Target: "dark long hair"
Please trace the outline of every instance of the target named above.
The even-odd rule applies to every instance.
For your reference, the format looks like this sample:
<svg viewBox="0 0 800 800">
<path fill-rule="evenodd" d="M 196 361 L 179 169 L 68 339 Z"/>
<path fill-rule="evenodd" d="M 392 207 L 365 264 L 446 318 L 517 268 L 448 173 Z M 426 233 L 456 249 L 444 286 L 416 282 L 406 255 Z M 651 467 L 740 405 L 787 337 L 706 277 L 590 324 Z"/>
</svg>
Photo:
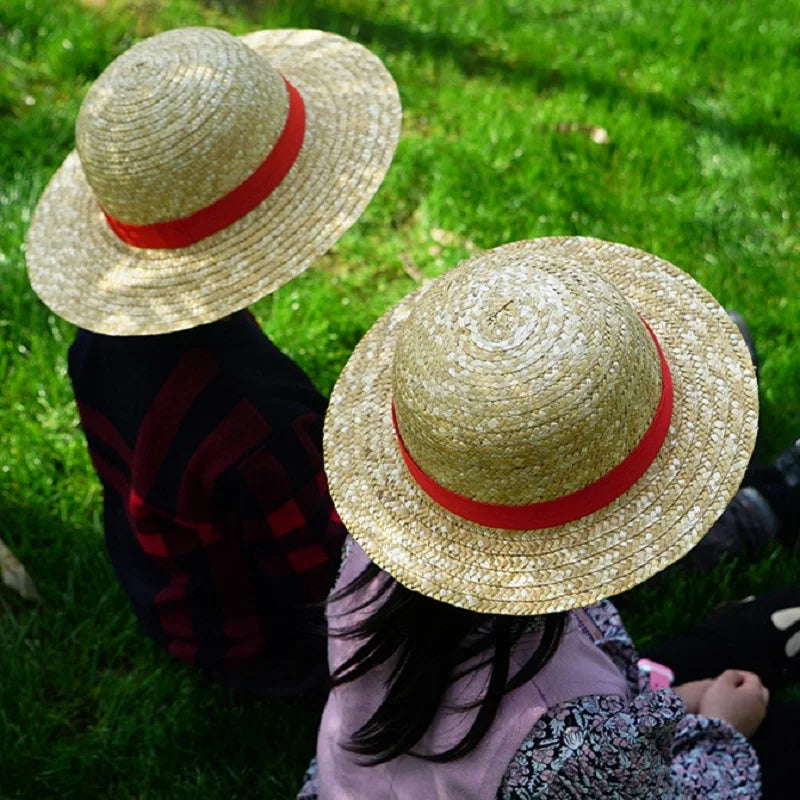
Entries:
<svg viewBox="0 0 800 800">
<path fill-rule="evenodd" d="M 459 759 L 477 746 L 492 724 L 504 694 L 527 682 L 542 669 L 558 647 L 566 625 L 566 612 L 542 616 L 543 632 L 535 652 L 514 676 L 508 674 L 512 648 L 530 623 L 530 617 L 480 614 L 449 605 L 405 588 L 371 563 L 351 582 L 331 596 L 330 601 L 335 602 L 355 595 L 376 580 L 376 588 L 355 610 L 369 610 L 368 616 L 358 624 L 337 629 L 333 615 L 329 635 L 364 640 L 356 652 L 336 669 L 331 678 L 333 688 L 355 680 L 391 658 L 395 658 L 384 698 L 374 714 L 353 735 L 347 748 L 365 758 L 363 764 L 380 764 L 406 753 L 435 762 L 445 762 Z M 438 753 L 416 753 L 412 750 L 428 729 L 449 685 L 455 680 L 490 664 L 490 675 L 485 694 L 468 708 L 479 708 L 474 722 L 461 741 L 446 751 Z M 476 663 L 466 666 L 470 659 L 477 659 Z"/>
</svg>

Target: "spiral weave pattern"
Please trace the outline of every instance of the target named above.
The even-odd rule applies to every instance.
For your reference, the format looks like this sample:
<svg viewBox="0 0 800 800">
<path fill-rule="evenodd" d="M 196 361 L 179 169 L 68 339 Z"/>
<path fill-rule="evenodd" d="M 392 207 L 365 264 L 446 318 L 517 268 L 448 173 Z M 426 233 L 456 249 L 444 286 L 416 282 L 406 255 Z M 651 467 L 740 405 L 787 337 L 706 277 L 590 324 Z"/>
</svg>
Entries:
<svg viewBox="0 0 800 800">
<path fill-rule="evenodd" d="M 157 334 L 210 322 L 249 305 L 302 272 L 357 220 L 386 174 L 399 138 L 401 111 L 396 85 L 379 59 L 360 45 L 333 34 L 304 30 L 261 31 L 238 39 L 214 29 L 188 28 L 162 33 L 137 45 L 113 62 L 87 93 L 76 127 L 77 150 L 69 155 L 44 192 L 33 217 L 27 241 L 28 270 L 33 289 L 54 312 L 85 328 L 107 334 Z M 180 249 L 139 249 L 120 240 L 110 228 L 101 208 L 123 223 L 148 224 L 180 218 L 209 205 L 244 181 L 266 157 L 283 129 L 287 111 L 287 92 L 282 75 L 299 91 L 305 105 L 306 119 L 302 146 L 288 174 L 262 203 L 221 231 Z"/>
<path fill-rule="evenodd" d="M 743 338 L 715 299 L 685 272 L 655 256 L 627 246 L 578 236 L 518 242 L 475 256 L 403 300 L 376 323 L 355 350 L 334 389 L 325 424 L 325 460 L 332 497 L 345 525 L 373 561 L 409 588 L 454 605 L 486 613 L 537 614 L 580 607 L 633 587 L 680 558 L 706 533 L 740 485 L 755 441 L 758 407 L 755 373 Z M 557 498 L 587 483 L 625 457 L 650 421 L 661 390 L 658 360 L 642 319 L 648 322 L 659 342 L 673 378 L 673 411 L 668 434 L 654 461 L 638 481 L 603 508 L 566 524 L 532 530 L 510 530 L 483 526 L 446 511 L 421 489 L 405 466 L 392 421 L 391 408 L 394 399 L 399 430 L 415 462 L 436 481 L 473 499 L 513 504 Z"/>
<path fill-rule="evenodd" d="M 495 264 L 476 262 L 467 275 L 455 271 L 445 275 L 419 300 L 395 349 L 393 393 L 399 429 L 411 455 L 423 471 L 446 488 L 481 502 L 520 505 L 557 499 L 589 485 L 618 465 L 641 439 L 652 420 L 661 394 L 660 363 L 654 344 L 643 323 L 617 290 L 592 271 L 568 271 L 558 264 L 538 264 L 533 281 L 528 263 L 518 262 L 504 269 L 502 285 L 494 281 Z"/>
</svg>

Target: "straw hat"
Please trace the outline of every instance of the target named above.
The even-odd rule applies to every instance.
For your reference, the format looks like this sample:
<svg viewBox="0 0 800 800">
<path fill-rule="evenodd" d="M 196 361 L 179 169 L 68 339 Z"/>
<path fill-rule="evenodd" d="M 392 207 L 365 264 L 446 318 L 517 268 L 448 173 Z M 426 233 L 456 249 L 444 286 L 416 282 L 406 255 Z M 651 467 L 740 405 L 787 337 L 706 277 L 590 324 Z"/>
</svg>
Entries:
<svg viewBox="0 0 800 800">
<path fill-rule="evenodd" d="M 738 488 L 754 444 L 757 424 L 757 388 L 751 360 L 741 335 L 714 298 L 688 275 L 660 258 L 630 247 L 587 238 L 567 237 L 518 242 L 475 256 L 403 300 L 372 327 L 353 353 L 334 389 L 325 425 L 325 458 L 331 494 L 344 524 L 374 562 L 408 588 L 451 604 L 481 612 L 527 615 L 581 607 L 634 586 L 681 557 L 706 533 Z"/>
<path fill-rule="evenodd" d="M 153 334 L 188 328 L 220 318 L 263 297 L 303 271 L 355 222 L 382 181 L 398 142 L 401 111 L 396 85 L 379 59 L 360 45 L 336 35 L 310 30 L 263 30 L 238 39 L 214 28 L 187 28 L 167 32 L 142 41 L 116 59 L 92 85 L 82 105 L 76 125 L 76 147 L 49 183 L 35 211 L 27 242 L 28 269 L 33 289 L 54 312 L 83 327 L 107 334 Z"/>
</svg>

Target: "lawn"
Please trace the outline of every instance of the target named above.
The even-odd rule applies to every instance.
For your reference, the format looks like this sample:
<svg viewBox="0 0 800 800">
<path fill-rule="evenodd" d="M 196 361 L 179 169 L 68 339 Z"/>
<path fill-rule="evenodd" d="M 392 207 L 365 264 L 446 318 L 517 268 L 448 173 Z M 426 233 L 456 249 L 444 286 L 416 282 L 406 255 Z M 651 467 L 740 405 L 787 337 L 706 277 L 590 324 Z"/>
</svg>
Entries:
<svg viewBox="0 0 800 800">
<path fill-rule="evenodd" d="M 25 563 L 40 589 L 41 604 L 28 604 L 0 586 L 0 798 L 290 798 L 314 746 L 313 721 L 301 711 L 268 704 L 249 705 L 166 659 L 139 631 L 105 556 L 100 522 L 101 493 L 87 456 L 66 373 L 66 352 L 74 330 L 43 307 L 28 286 L 23 241 L 36 198 L 73 144 L 72 126 L 84 91 L 106 64 L 140 37 L 172 27 L 208 23 L 239 33 L 263 27 L 316 27 L 359 40 L 382 57 L 399 84 L 405 111 L 403 137 L 387 180 L 359 223 L 314 268 L 253 308 L 268 332 L 328 392 L 354 344 L 379 315 L 423 278 L 436 276 L 476 249 L 547 234 L 585 234 L 642 247 L 681 266 L 749 320 L 762 358 L 762 420 L 766 456 L 772 456 L 800 430 L 800 236 L 797 216 L 800 175 L 800 28 L 795 1 L 680 0 L 473 0 L 386 0 L 193 2 L 174 0 L 2 0 L 0 21 L 0 536 Z M 775 547 L 758 564 L 723 564 L 713 576 L 640 592 L 629 620 L 639 642 L 647 643 L 693 620 L 717 603 L 757 590 L 798 582 L 800 554 Z"/>
</svg>

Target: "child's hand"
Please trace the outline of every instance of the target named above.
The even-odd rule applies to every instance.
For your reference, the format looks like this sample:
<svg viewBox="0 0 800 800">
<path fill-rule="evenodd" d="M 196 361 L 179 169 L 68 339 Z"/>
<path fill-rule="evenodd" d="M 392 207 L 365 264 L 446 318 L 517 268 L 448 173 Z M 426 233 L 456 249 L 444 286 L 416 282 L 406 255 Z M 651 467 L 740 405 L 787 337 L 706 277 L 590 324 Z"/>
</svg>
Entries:
<svg viewBox="0 0 800 800">
<path fill-rule="evenodd" d="M 755 673 L 736 670 L 727 670 L 712 681 L 700 698 L 699 713 L 711 717 L 723 719 L 732 725 L 748 738 L 754 734 L 765 716 L 770 693 Z"/>
<path fill-rule="evenodd" d="M 699 712 L 701 699 L 707 689 L 711 686 L 713 679 L 709 678 L 703 680 L 693 681 L 678 685 L 672 687 L 675 692 L 682 697 L 687 708 L 687 712 L 691 714 L 696 714 Z"/>
</svg>

